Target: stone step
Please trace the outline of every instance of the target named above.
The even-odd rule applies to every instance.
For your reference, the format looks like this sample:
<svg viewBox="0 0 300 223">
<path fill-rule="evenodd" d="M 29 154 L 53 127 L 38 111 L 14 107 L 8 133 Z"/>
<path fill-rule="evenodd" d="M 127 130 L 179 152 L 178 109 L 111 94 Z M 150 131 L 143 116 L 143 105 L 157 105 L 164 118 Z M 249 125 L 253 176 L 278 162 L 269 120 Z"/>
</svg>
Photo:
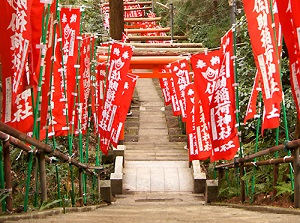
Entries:
<svg viewBox="0 0 300 223">
<path fill-rule="evenodd" d="M 145 142 L 141 144 L 142 143 L 127 142 L 126 145 L 126 149 L 133 149 L 137 147 L 142 148 L 154 148 L 152 147 L 159 148 L 181 148 L 183 149 L 185 145 L 186 147 L 186 142 L 169 142 L 165 143 L 155 142 Z"/>
</svg>

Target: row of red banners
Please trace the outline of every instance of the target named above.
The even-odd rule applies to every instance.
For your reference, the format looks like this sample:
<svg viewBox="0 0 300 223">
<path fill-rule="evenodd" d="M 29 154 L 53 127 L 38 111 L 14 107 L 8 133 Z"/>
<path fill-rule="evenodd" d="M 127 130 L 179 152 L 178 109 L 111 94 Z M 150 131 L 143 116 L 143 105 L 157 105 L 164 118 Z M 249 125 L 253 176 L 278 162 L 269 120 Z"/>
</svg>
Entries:
<svg viewBox="0 0 300 223">
<path fill-rule="evenodd" d="M 13 2 L 7 1 L 3 6 L 5 12 L 0 24 L 1 47 L 3 73 L 2 82 L 4 95 L 3 118 L 4 122 L 24 132 L 32 131 L 34 118 L 40 123 L 41 131 L 38 138 L 43 139 L 48 131 L 48 136 L 85 133 L 89 122 L 88 108 L 90 101 L 96 130 L 100 134 L 101 149 L 106 155 L 110 144 L 116 146 L 124 123 L 137 77 L 128 73 L 133 48 L 116 43 L 110 45 L 111 51 L 108 65 L 98 65 L 96 74 L 91 74 L 91 60 L 94 48 L 94 37 L 90 35 L 79 35 L 81 10 L 77 8 L 68 9 L 62 8 L 59 12 L 60 22 L 56 25 L 56 15 L 55 1 L 50 6 L 49 24 L 42 23 L 44 5 L 33 0 L 25 2 L 18 0 Z M 193 55 L 191 61 L 195 77 L 190 76 L 189 64 L 187 60 L 177 61 L 166 66 L 165 71 L 173 73 L 173 78 L 160 80 L 166 104 L 172 104 L 174 115 L 182 115 L 182 119 L 187 123 L 187 129 L 190 160 L 211 158 L 211 162 L 222 159 L 232 159 L 239 147 L 239 141 L 235 118 L 235 86 L 233 67 L 233 34 L 231 29 L 221 40 L 221 46 L 219 50 Z M 282 97 L 279 68 L 279 57 L 281 50 L 280 39 L 273 36 L 272 11 L 275 19 L 276 36 L 281 36 L 280 23 L 290 57 L 291 79 L 293 92 L 299 113 L 299 52 L 299 31 L 300 23 L 298 14 L 300 4 L 295 0 L 273 1 L 273 11 L 267 1 L 262 0 L 244 1 L 245 10 L 249 24 L 249 30 L 255 61 L 257 65 L 257 73 L 245 121 L 255 116 L 256 110 L 255 100 L 261 87 L 265 109 L 262 129 L 279 127 L 280 118 L 280 104 Z M 41 35 L 46 40 L 41 44 Z M 106 85 L 104 85 L 106 72 L 107 74 Z"/>
<path fill-rule="evenodd" d="M 3 90 L 4 94 L 3 109 L 3 121 L 18 130 L 28 133 L 33 131 L 34 121 L 39 123 L 39 128 L 34 136 L 42 140 L 46 137 L 57 136 L 62 136 L 70 134 L 85 134 L 92 117 L 94 121 L 95 130 L 101 137 L 101 149 L 106 155 L 110 144 L 117 146 L 120 132 L 124 124 L 137 77 L 128 73 L 133 48 L 116 43 L 111 44 L 111 54 L 108 66 L 108 73 L 105 88 L 106 64 L 99 64 L 96 68 L 95 74 L 91 72 L 95 41 L 95 36 L 86 34 L 80 35 L 81 8 L 62 8 L 56 12 L 56 1 L 49 5 L 50 12 L 47 16 L 48 24 L 44 23 L 42 16 L 47 6 L 34 0 L 25 2 L 20 1 L 8 2 L 3 6 L 6 15 L 1 23 L 0 37 L 2 42 L 1 48 L 3 75 Z M 55 13 L 59 14 L 59 23 L 55 24 L 56 18 Z M 89 115 L 89 106 L 91 105 L 92 115 Z"/>
<path fill-rule="evenodd" d="M 173 114 L 182 116 L 182 121 L 186 122 L 186 126 L 188 141 L 189 156 L 190 160 L 204 160 L 208 158 L 212 161 L 221 160 L 228 160 L 233 158 L 239 147 L 239 141 L 236 127 L 235 110 L 234 72 L 233 65 L 233 33 L 231 29 L 221 40 L 221 49 L 209 52 L 192 55 L 190 59 L 194 76 L 192 77 L 190 72 L 188 59 L 177 61 L 166 66 L 166 72 L 172 73 L 172 78 L 161 78 L 160 82 L 166 105 L 172 104 Z"/>
</svg>

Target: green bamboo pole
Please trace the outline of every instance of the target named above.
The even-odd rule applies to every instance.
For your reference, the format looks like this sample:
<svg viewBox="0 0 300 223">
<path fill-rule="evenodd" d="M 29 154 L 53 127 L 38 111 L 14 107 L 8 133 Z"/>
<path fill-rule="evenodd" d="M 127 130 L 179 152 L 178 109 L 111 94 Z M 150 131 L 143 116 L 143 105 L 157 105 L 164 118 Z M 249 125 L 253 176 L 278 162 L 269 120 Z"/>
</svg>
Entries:
<svg viewBox="0 0 300 223">
<path fill-rule="evenodd" d="M 287 118 L 285 101 L 284 92 L 282 91 L 283 98 L 281 104 L 283 112 L 284 125 L 285 135 L 285 141 L 287 142 L 290 140 L 289 137 L 288 125 Z M 290 175 L 291 183 L 292 190 L 294 190 L 294 179 L 292 163 L 290 163 L 289 166 Z M 281 58 L 278 51 L 278 47 L 276 47 L 276 53 L 278 57 L 279 58 L 280 58 L 279 68 L 280 76 L 280 82 L 282 88 L 282 83 L 281 64 Z M 272 0 L 270 0 L 270 9 L 272 17 L 272 22 L 274 23 L 275 18 L 274 20 L 273 8 L 273 4 Z M 276 42 L 278 42 L 278 39 L 276 35 L 276 28 L 274 25 L 273 30 L 274 37 Z M 290 149 L 288 152 L 288 156 L 291 156 L 291 152 Z M 276 130 L 276 134 L 279 134 L 279 129 L 278 132 Z M 282 39 L 281 42 L 283 42 Z M 276 157 L 276 154 L 275 155 Z"/>
<path fill-rule="evenodd" d="M 69 164 L 69 168 L 71 181 L 71 200 L 72 206 L 75 206 L 75 190 L 74 179 L 73 168 L 71 164 Z M 72 155 L 72 134 L 69 128 L 68 130 L 68 136 L 67 134 L 68 142 L 68 151 L 70 158 Z M 64 88 L 63 86 L 64 94 L 67 95 L 66 88 L 66 74 L 64 70 L 62 72 L 63 82 Z M 66 123 L 69 127 L 69 119 L 68 110 L 68 106 L 66 106 Z M 60 14 L 61 13 L 57 13 L 57 21 L 61 21 Z M 59 27 L 59 33 L 62 38 L 62 29 L 60 25 Z M 62 54 L 62 67 L 64 67 L 65 62 L 64 64 L 63 54 L 62 50 L 61 50 Z M 60 49 L 62 49 L 63 49 L 63 45 L 61 40 L 60 45 Z M 65 103 L 67 103 L 66 101 Z"/>
<path fill-rule="evenodd" d="M 5 186 L 4 179 L 4 174 L 3 159 L 3 151 L 2 142 L 0 142 L 0 178 L 1 176 L 0 183 L 0 189 L 3 190 L 4 190 Z M 4 199 L 2 202 L 2 211 L 5 212 L 6 210 L 6 203 Z"/>
<path fill-rule="evenodd" d="M 258 152 L 259 140 L 259 136 L 261 121 L 261 111 L 262 97 L 262 93 L 260 90 L 259 95 L 259 104 L 258 115 L 259 115 L 257 120 L 256 131 L 255 146 L 254 153 L 256 153 Z M 257 168 L 256 165 L 254 165 L 253 168 L 252 178 L 251 191 L 251 205 L 254 201 L 255 186 L 256 176 L 256 172 Z M 253 162 L 255 163 L 257 161 L 256 157 Z"/>
<path fill-rule="evenodd" d="M 49 112 L 50 119 L 48 119 L 47 120 L 46 136 L 45 143 L 48 144 L 49 138 L 48 139 L 49 133 L 50 121 L 48 120 L 53 120 L 52 107 L 51 109 L 52 94 L 50 93 L 48 97 L 48 114 Z M 57 190 L 58 200 L 61 200 L 60 184 L 59 171 L 58 165 L 55 165 L 56 179 L 57 186 Z M 56 33 L 57 23 L 54 23 L 53 32 L 53 39 L 48 41 L 52 41 L 52 58 L 54 58 L 55 52 L 55 48 L 56 38 L 55 40 Z M 51 89 L 53 85 L 53 75 L 54 63 L 54 59 L 51 60 L 50 77 L 50 82 L 49 84 L 50 88 L 50 92 L 53 91 Z M 54 149 L 58 148 L 57 147 L 56 139 L 55 134 L 52 136 L 52 140 Z M 58 1 L 56 1 L 55 11 L 55 15 L 54 18 L 57 19 L 58 19 L 58 11 L 57 13 L 58 7 Z M 59 206 L 61 207 L 62 206 L 62 202 L 59 202 Z"/>
<path fill-rule="evenodd" d="M 79 148 L 80 162 L 84 163 L 83 150 L 83 137 L 81 129 L 81 121 L 82 113 L 79 113 L 83 110 L 78 109 L 78 118 L 79 144 Z M 79 72 L 79 68 L 77 68 L 76 71 L 76 77 L 77 93 L 78 97 L 77 98 L 77 102 L 79 106 L 81 103 L 81 96 L 80 98 L 81 91 L 79 77 L 80 76 Z M 82 175 L 83 191 L 83 196 L 84 204 L 86 204 L 86 175 L 84 171 Z M 81 50 L 81 39 L 79 39 L 78 44 L 78 54 L 77 63 L 80 64 Z M 80 30 L 79 36 L 80 35 L 81 37 L 82 33 L 82 19 L 84 16 L 84 9 L 82 6 L 81 11 Z"/>
<path fill-rule="evenodd" d="M 35 163 L 36 161 L 35 168 L 35 178 L 36 176 L 35 183 L 34 198 L 34 207 L 38 207 L 38 196 L 39 192 L 38 194 L 39 187 L 38 176 L 39 172 L 38 167 L 39 163 L 37 157 L 35 157 Z"/>
<path fill-rule="evenodd" d="M 33 132 L 33 136 L 37 139 L 39 139 L 40 122 L 38 119 L 39 114 L 40 110 L 39 110 L 41 91 L 42 81 L 44 70 L 44 64 L 40 64 L 40 70 L 38 84 L 38 88 L 36 100 L 34 110 L 34 119 Z M 25 196 L 24 201 L 24 211 L 27 212 L 28 204 L 29 191 L 30 185 L 32 168 L 33 158 L 33 152 L 29 152 L 28 170 L 26 184 Z M 46 43 L 46 30 L 48 26 L 49 20 L 50 8 L 50 4 L 48 4 L 46 16 L 43 16 L 42 21 L 42 37 L 41 41 L 43 45 L 44 47 Z M 45 57 L 45 53 L 41 53 L 41 61 L 43 61 Z M 42 48 L 42 52 L 46 52 L 43 50 Z M 44 15 L 45 11 L 43 11 Z"/>
</svg>

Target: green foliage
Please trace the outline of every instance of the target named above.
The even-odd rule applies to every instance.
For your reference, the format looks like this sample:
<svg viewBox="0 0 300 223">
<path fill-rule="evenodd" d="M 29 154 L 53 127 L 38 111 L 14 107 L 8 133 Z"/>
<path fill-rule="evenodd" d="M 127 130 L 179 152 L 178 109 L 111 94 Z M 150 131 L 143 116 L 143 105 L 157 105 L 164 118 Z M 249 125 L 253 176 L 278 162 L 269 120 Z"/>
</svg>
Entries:
<svg viewBox="0 0 300 223">
<path fill-rule="evenodd" d="M 276 195 L 275 196 L 277 197 L 282 195 L 287 194 L 293 195 L 294 193 L 293 189 L 292 191 L 291 183 L 289 182 L 279 182 L 277 186 L 275 186 L 275 187 L 277 191 Z"/>
<path fill-rule="evenodd" d="M 62 202 L 62 199 L 57 199 L 59 200 L 55 200 L 50 202 L 43 202 L 39 209 L 40 211 L 53 207 L 54 205 L 59 203 Z"/>
</svg>

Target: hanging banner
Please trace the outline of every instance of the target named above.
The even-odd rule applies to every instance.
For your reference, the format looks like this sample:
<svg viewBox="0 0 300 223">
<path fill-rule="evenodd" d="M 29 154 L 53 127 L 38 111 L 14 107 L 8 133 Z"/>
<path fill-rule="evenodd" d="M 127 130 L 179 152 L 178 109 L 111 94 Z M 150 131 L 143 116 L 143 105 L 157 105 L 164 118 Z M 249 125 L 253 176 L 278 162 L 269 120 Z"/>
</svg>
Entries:
<svg viewBox="0 0 300 223">
<path fill-rule="evenodd" d="M 259 87 L 259 78 L 257 70 L 256 73 L 254 80 L 254 84 L 251 93 L 247 108 L 246 113 L 244 120 L 244 124 L 246 124 L 247 121 L 254 118 L 257 113 L 256 108 L 256 103 L 259 91 L 260 90 L 262 90 Z"/>
<path fill-rule="evenodd" d="M 40 98 L 40 117 L 39 115 L 41 129 L 40 130 L 40 140 L 42 140 L 46 137 L 51 137 L 55 134 L 54 125 L 56 124 L 55 119 L 50 112 L 53 105 L 52 96 L 52 90 L 50 84 L 53 79 L 54 59 L 55 51 L 55 47 L 54 49 L 56 39 L 55 37 L 57 30 L 56 23 L 55 25 L 56 17 L 56 1 L 53 1 L 50 7 L 49 14 L 47 15 L 48 19 L 48 26 L 46 26 L 46 23 L 42 24 L 42 16 L 45 9 L 48 13 L 48 9 L 44 7 L 44 4 L 39 2 L 35 2 L 32 7 L 33 15 L 32 13 L 31 20 L 33 29 L 32 36 L 32 50 L 33 60 L 38 63 L 33 62 L 33 68 L 34 79 L 38 82 L 40 75 L 42 75 L 41 80 L 42 78 L 41 87 L 42 90 Z M 45 36 L 45 44 L 41 44 L 41 40 L 43 33 Z M 46 130 L 48 130 L 48 135 L 46 136 Z M 38 25 L 41 28 L 37 28 Z M 44 33 L 41 31 L 44 30 Z"/>
<path fill-rule="evenodd" d="M 239 141 L 237 133 L 235 115 L 235 109 L 236 111 L 235 102 L 234 79 L 233 56 L 233 33 L 231 29 L 226 35 L 222 37 L 221 41 L 221 45 L 222 55 L 220 59 L 220 70 L 218 75 L 216 79 L 216 83 L 212 97 L 211 104 L 210 113 L 211 131 L 213 150 L 213 156 L 211 157 L 211 161 L 224 160 L 228 160 L 232 159 L 235 155 L 239 147 Z"/>
<path fill-rule="evenodd" d="M 30 46 L 31 31 L 30 22 L 30 15 L 32 0 L 25 1 L 17 0 L 15 1 L 2 1 L 1 7 L 0 38 L 1 42 L 0 47 L 0 51 L 2 63 L 2 83 L 3 93 L 2 116 L 3 122 L 23 132 L 28 132 L 33 130 L 33 111 L 31 89 L 28 89 L 28 80 L 26 76 L 29 76 L 28 63 L 28 50 Z"/>
<path fill-rule="evenodd" d="M 140 4 L 136 3 L 138 4 L 125 5 L 127 4 L 124 5 L 124 18 L 136 18 L 145 17 L 145 15 L 144 10 L 137 10 L 141 8 Z M 136 10 L 131 10 L 134 9 Z"/>
<path fill-rule="evenodd" d="M 172 106 L 173 115 L 175 116 L 179 116 L 181 114 L 179 102 L 176 92 L 175 87 L 174 79 L 172 78 L 168 78 L 168 85 L 170 89 L 171 102 Z M 171 73 L 171 64 L 167 64 L 165 68 L 166 72 Z"/>
<path fill-rule="evenodd" d="M 165 106 L 169 106 L 167 105 L 171 104 L 171 96 L 169 84 L 168 78 L 161 78 L 159 79 L 160 87 L 161 87 L 164 98 L 164 100 Z M 163 69 L 162 74 L 164 71 Z"/>
<path fill-rule="evenodd" d="M 80 19 L 81 13 L 79 8 L 61 8 L 60 15 L 61 20 L 58 27 L 56 44 L 53 81 L 54 84 L 52 88 L 53 96 L 52 114 L 56 119 L 56 135 L 67 135 L 75 121 L 74 119 L 75 115 L 74 111 L 76 98 L 78 97 L 76 89 L 76 69 L 80 69 L 80 64 L 77 64 L 78 54 L 78 41 L 81 37 L 79 36 L 80 26 Z"/>
<path fill-rule="evenodd" d="M 299 1 L 289 0 L 282 0 L 277 2 L 278 12 L 284 38 L 285 43 L 287 48 L 289 57 L 290 77 L 291 84 L 293 96 L 295 101 L 295 105 L 297 110 L 298 115 L 298 119 L 300 119 L 300 84 L 299 86 L 300 80 L 300 65 L 299 67 L 300 61 L 300 27 L 299 10 L 300 4 L 299 6 Z"/>
<path fill-rule="evenodd" d="M 95 73 L 91 78 L 92 92 L 91 90 L 92 97 L 91 101 L 92 111 L 94 123 L 95 131 L 99 133 L 98 125 L 99 127 L 99 118 L 102 113 L 103 109 L 104 91 L 104 85 L 106 74 L 106 64 L 104 63 L 99 63 L 96 68 Z"/>
<path fill-rule="evenodd" d="M 209 121 L 210 113 L 210 106 L 217 82 L 218 74 L 219 74 L 220 64 L 221 50 L 216 50 L 207 52 L 191 55 L 191 63 L 194 73 L 194 79 L 197 91 L 200 98 L 203 103 L 203 108 L 206 116 Z"/>
<path fill-rule="evenodd" d="M 194 84 L 190 84 L 185 87 L 186 103 L 186 110 L 188 114 L 186 121 L 186 127 L 188 139 L 189 159 L 190 161 L 195 160 L 204 160 L 208 158 L 212 155 L 212 145 L 208 125 L 207 121 L 204 114 L 203 109 L 202 103 L 195 88 L 196 88 Z"/>
<path fill-rule="evenodd" d="M 184 123 L 187 117 L 186 108 L 185 88 L 189 83 L 190 85 L 189 69 L 189 65 L 187 60 L 180 60 L 182 61 L 177 61 L 173 63 L 171 63 L 171 67 L 170 68 L 172 73 L 174 84 L 175 90 L 178 100 L 182 117 L 182 120 Z"/>
<path fill-rule="evenodd" d="M 253 51 L 255 63 L 262 81 L 262 92 L 266 113 L 274 112 L 274 104 L 282 102 L 282 92 L 280 79 L 279 66 L 279 57 L 276 53 L 277 44 L 274 37 L 272 24 L 272 16 L 270 10 L 270 2 L 263 0 L 243 0 L 244 8 L 249 26 L 249 33 Z"/>
<path fill-rule="evenodd" d="M 88 116 L 89 98 L 91 89 L 91 70 L 90 72 L 91 60 L 90 58 L 91 54 L 91 35 L 84 34 L 82 37 L 81 49 L 80 58 L 80 80 L 79 78 L 80 84 L 80 100 L 79 98 L 80 104 L 79 102 L 77 113 L 78 111 L 78 116 L 77 116 L 80 121 L 81 125 L 81 129 L 76 129 L 83 134 L 85 134 L 87 130 L 88 126 L 89 117 Z"/>
<path fill-rule="evenodd" d="M 118 142 L 122 128 L 124 128 L 125 122 L 127 115 L 131 102 L 132 97 L 138 76 L 130 74 L 127 74 L 124 85 L 120 90 L 122 90 L 122 99 L 117 109 L 116 115 L 113 126 L 111 138 L 111 144 L 116 148 L 118 144 Z"/>
<path fill-rule="evenodd" d="M 114 120 L 116 115 L 117 109 L 122 99 L 122 92 L 121 88 L 125 83 L 126 76 L 128 72 L 132 55 L 132 48 L 115 42 L 112 45 L 110 57 L 109 62 L 108 73 L 106 85 L 106 90 L 103 110 L 100 118 L 99 125 L 100 136 L 101 138 L 100 143 L 101 149 L 104 154 L 108 154 L 108 149 L 110 141 Z"/>
</svg>

